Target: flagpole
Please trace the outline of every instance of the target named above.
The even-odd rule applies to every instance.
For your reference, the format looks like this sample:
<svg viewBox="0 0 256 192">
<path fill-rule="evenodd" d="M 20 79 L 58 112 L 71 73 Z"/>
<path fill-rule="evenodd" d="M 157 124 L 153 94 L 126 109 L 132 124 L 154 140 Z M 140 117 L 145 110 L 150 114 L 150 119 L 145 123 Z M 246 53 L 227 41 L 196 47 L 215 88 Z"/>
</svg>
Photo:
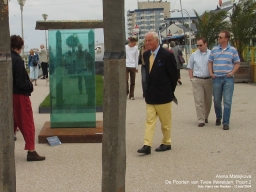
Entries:
<svg viewBox="0 0 256 192">
<path fill-rule="evenodd" d="M 184 24 L 184 20 L 183 13 L 182 9 L 183 11 L 181 0 L 180 1 L 180 5 L 182 17 L 183 25 L 185 28 Z M 188 64 L 187 50 L 185 46 L 186 61 Z M 184 40 L 185 42 L 184 42 L 186 46 L 186 44 L 185 31 L 186 30 L 183 30 L 184 34 Z"/>
</svg>

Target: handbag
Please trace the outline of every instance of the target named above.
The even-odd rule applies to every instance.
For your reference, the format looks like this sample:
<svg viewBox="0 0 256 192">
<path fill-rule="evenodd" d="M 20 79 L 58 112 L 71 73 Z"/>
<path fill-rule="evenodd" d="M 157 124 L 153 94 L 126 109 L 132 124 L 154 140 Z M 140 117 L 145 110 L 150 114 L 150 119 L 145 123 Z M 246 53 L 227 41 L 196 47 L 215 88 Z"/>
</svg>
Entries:
<svg viewBox="0 0 256 192">
<path fill-rule="evenodd" d="M 185 61 L 182 55 L 182 53 L 178 48 L 178 59 L 181 64 L 185 63 Z"/>
<path fill-rule="evenodd" d="M 182 64 L 186 62 L 185 61 L 183 57 L 181 56 L 183 55 L 178 55 L 179 62 Z"/>
</svg>

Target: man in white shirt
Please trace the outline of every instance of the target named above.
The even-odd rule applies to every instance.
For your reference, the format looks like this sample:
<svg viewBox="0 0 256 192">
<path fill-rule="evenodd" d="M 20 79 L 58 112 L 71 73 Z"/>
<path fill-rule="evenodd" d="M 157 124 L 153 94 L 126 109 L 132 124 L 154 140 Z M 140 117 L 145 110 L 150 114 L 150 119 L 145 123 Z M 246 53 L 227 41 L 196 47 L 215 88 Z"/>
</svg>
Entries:
<svg viewBox="0 0 256 192">
<path fill-rule="evenodd" d="M 134 100 L 135 100 L 134 96 L 135 80 L 136 74 L 138 71 L 138 59 L 139 55 L 138 51 L 138 47 L 136 46 L 137 38 L 136 36 L 133 36 L 129 38 L 129 44 L 126 45 L 126 69 L 127 87 L 127 96 L 129 93 L 129 99 Z M 129 73 L 130 75 L 130 91 L 129 88 Z"/>
<path fill-rule="evenodd" d="M 198 50 L 193 53 L 190 58 L 190 60 L 187 67 L 188 69 L 190 79 L 192 83 L 194 98 L 197 116 L 198 122 L 198 127 L 202 127 L 205 126 L 205 123 L 208 123 L 208 118 L 210 111 L 212 103 L 212 81 L 208 68 L 208 61 L 210 53 L 210 51 L 207 47 L 207 41 L 204 37 L 200 37 L 202 38 L 197 39 L 197 44 Z"/>
</svg>

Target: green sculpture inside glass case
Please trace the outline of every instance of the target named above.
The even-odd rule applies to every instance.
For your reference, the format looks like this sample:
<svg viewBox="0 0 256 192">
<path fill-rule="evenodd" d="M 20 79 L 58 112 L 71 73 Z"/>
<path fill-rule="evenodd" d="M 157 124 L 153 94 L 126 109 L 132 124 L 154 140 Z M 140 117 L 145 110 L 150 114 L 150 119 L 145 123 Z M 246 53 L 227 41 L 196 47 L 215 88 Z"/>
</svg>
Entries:
<svg viewBox="0 0 256 192">
<path fill-rule="evenodd" d="M 50 84 L 51 110 L 51 128 L 77 128 L 96 127 L 96 115 L 95 92 L 95 59 L 94 30 L 87 29 L 85 30 L 49 30 L 49 62 Z"/>
</svg>

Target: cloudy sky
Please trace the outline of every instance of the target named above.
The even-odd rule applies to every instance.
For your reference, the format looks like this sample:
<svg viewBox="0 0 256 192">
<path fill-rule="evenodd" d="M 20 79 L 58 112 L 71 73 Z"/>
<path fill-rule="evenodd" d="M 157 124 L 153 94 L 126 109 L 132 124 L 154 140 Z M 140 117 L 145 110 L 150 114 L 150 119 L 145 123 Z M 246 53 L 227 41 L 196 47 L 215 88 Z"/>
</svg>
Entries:
<svg viewBox="0 0 256 192">
<path fill-rule="evenodd" d="M 103 19 L 102 9 L 102 0 L 26 0 L 23 10 L 24 40 L 25 38 L 25 52 L 31 48 L 39 47 L 41 43 L 45 44 L 45 35 L 44 31 L 35 30 L 36 20 L 43 20 L 42 15 L 44 13 L 48 14 L 48 20 L 78 20 Z M 210 10 L 215 9 L 219 1 L 220 0 L 182 0 L 183 9 L 186 9 L 189 13 L 191 17 L 194 16 L 193 10 L 195 10 L 199 13 L 202 13 L 206 10 Z M 9 5 L 10 33 L 12 34 L 16 34 L 21 36 L 21 15 L 20 6 L 16 0 L 10 0 Z M 128 10 L 132 10 L 137 9 L 137 0 L 125 0 L 125 15 Z M 95 33 L 95 41 L 103 42 L 103 34 L 102 30 L 98 29 Z M 166 0 L 171 2 L 171 9 L 180 9 L 180 0 Z M 179 13 L 175 13 L 171 15 L 174 17 L 179 17 L 182 15 Z M 226 0 L 223 0 L 224 3 Z"/>
</svg>

